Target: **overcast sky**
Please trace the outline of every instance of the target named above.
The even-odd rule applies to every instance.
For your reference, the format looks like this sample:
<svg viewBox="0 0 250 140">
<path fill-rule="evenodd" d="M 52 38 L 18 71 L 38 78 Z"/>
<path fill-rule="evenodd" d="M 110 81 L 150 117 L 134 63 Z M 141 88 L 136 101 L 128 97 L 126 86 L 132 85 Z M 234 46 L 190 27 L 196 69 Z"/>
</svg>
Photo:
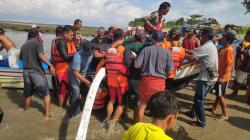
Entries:
<svg viewBox="0 0 250 140">
<path fill-rule="evenodd" d="M 75 18 L 79 18 L 83 20 L 85 25 L 90 26 L 104 26 L 106 27 L 112 24 L 116 24 L 126 28 L 128 22 L 136 18 L 148 15 L 151 12 L 157 10 L 159 5 L 164 0 L 0 0 L 0 20 L 7 20 L 28 21 L 42 23 L 71 24 Z M 222 24 L 226 24 L 231 23 L 235 24 L 242 25 L 250 24 L 250 13 L 244 16 L 245 8 L 241 4 L 242 0 L 168 0 L 172 6 L 170 11 L 168 15 L 165 16 L 166 20 L 170 20 L 177 19 L 181 17 L 187 17 L 191 14 L 201 14 L 206 16 L 204 17 L 213 17 L 217 19 Z"/>
</svg>

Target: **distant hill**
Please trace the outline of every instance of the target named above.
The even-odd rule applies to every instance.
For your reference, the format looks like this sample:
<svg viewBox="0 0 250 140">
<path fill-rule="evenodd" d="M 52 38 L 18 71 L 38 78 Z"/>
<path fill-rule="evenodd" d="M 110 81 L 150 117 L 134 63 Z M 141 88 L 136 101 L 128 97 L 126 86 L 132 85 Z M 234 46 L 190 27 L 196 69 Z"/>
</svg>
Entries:
<svg viewBox="0 0 250 140">
<path fill-rule="evenodd" d="M 39 26 L 40 26 L 41 31 L 44 33 L 54 33 L 55 28 L 58 26 L 62 26 L 64 25 L 55 24 L 51 24 L 37 23 L 27 22 L 11 21 L 0 21 L 0 27 L 6 29 L 10 29 L 20 31 L 26 31 L 31 28 L 32 25 L 35 24 Z M 96 34 L 97 27 L 89 27 L 86 26 L 82 27 L 81 31 L 79 32 L 81 32 L 83 36 L 92 36 Z"/>
</svg>

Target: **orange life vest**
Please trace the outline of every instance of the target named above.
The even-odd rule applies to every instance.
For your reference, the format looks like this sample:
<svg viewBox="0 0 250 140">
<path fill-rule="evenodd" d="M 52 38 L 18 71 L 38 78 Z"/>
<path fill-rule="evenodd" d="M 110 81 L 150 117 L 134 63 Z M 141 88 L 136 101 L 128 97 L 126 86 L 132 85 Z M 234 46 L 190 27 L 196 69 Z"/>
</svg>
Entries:
<svg viewBox="0 0 250 140">
<path fill-rule="evenodd" d="M 128 86 L 127 77 L 128 73 L 128 69 L 126 68 L 124 60 L 124 55 L 125 49 L 123 46 L 113 47 L 112 45 L 112 48 L 108 49 L 107 56 L 105 64 L 107 78 L 107 82 L 108 86 L 117 87 L 124 87 L 124 88 Z"/>
<path fill-rule="evenodd" d="M 69 68 L 71 62 L 69 62 L 65 61 L 61 55 L 60 54 L 57 48 L 56 49 L 56 44 L 55 42 L 53 46 L 52 44 L 52 56 L 56 72 L 66 72 Z M 67 51 L 68 55 L 72 55 L 75 54 L 76 50 L 74 42 L 67 42 Z"/>
<path fill-rule="evenodd" d="M 162 20 L 155 26 L 158 31 L 162 31 L 162 29 L 164 25 L 164 21 Z M 149 32 L 153 31 L 153 28 L 146 24 L 145 25 L 144 27 L 147 32 Z"/>
<path fill-rule="evenodd" d="M 185 50 L 181 47 L 172 47 L 171 51 L 172 55 L 173 62 L 174 68 L 174 69 L 170 74 L 168 78 L 175 78 L 176 74 L 176 73 L 178 69 L 181 65 L 185 56 Z"/>
<path fill-rule="evenodd" d="M 247 48 L 250 44 L 250 42 L 244 41 L 243 44 L 243 48 Z"/>
<path fill-rule="evenodd" d="M 162 45 L 162 48 L 166 49 L 170 51 L 171 51 L 172 45 L 172 43 L 168 40 L 166 41 L 164 41 Z M 175 46 L 179 46 L 179 42 L 177 41 L 173 41 L 173 45 Z"/>
<path fill-rule="evenodd" d="M 120 46 L 119 51 L 117 48 L 113 47 L 108 49 L 107 56 L 105 64 L 106 64 L 105 66 L 107 74 L 107 76 L 114 76 L 122 74 L 123 75 L 127 75 L 128 73 L 128 71 L 125 65 L 124 60 L 124 54 L 125 48 Z"/>
<path fill-rule="evenodd" d="M 108 94 L 107 90 L 103 89 L 102 91 L 97 93 L 95 99 L 93 107 L 93 110 L 97 110 L 105 107 L 105 104 L 107 100 L 107 96 Z"/>
</svg>

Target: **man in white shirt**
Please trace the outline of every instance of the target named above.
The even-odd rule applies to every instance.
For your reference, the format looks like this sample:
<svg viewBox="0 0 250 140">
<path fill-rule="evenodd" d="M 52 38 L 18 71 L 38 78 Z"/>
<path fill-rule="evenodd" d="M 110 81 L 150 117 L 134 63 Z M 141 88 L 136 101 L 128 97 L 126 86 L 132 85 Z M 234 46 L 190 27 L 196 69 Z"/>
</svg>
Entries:
<svg viewBox="0 0 250 140">
<path fill-rule="evenodd" d="M 206 124 L 205 114 L 204 107 L 205 98 L 207 94 L 213 87 L 217 79 L 218 67 L 218 56 L 217 49 L 212 40 L 213 38 L 213 30 L 209 28 L 206 28 L 202 30 L 201 35 L 201 42 L 202 46 L 194 49 L 192 57 L 201 62 L 199 77 L 198 75 L 198 77 L 196 85 L 195 97 L 194 98 L 194 103 L 192 111 L 192 117 L 196 117 L 197 119 L 198 120 L 191 124 L 197 126 L 204 128 Z"/>
</svg>

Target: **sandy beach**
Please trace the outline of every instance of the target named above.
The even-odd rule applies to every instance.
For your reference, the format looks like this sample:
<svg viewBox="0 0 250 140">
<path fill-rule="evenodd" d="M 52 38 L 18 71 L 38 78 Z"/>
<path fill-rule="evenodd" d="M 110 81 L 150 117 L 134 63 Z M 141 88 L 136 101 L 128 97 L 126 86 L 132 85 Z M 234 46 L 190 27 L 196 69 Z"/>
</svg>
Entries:
<svg viewBox="0 0 250 140">
<path fill-rule="evenodd" d="M 7 140 L 23 139 L 28 140 L 71 140 L 75 139 L 80 120 L 80 116 L 73 119 L 68 119 L 66 111 L 61 109 L 53 103 L 51 106 L 51 120 L 46 122 L 43 118 L 43 101 L 39 98 L 33 95 L 32 102 L 32 108 L 27 111 L 23 111 L 24 99 L 22 95 L 22 90 L 1 89 L 0 94 L 0 106 L 4 112 L 4 117 L 2 122 L 0 125 L 0 140 Z M 176 140 L 236 140 L 250 140 L 250 106 L 245 105 L 245 91 L 240 91 L 239 97 L 233 98 L 228 98 L 228 105 L 230 116 L 229 121 L 219 122 L 213 114 L 207 111 L 206 110 L 207 127 L 203 129 L 194 127 L 189 125 L 188 123 L 193 120 L 182 114 L 184 112 L 190 110 L 192 106 L 192 101 L 194 93 L 194 84 L 175 92 L 181 106 L 181 111 L 179 115 L 176 127 L 167 133 Z M 121 119 L 116 134 L 109 137 L 103 137 L 99 136 L 100 122 L 105 118 L 105 111 L 96 111 L 92 113 L 87 138 L 89 140 L 117 140 L 121 139 L 123 133 L 132 123 L 131 119 L 132 117 L 132 109 L 128 107 L 128 118 L 124 119 Z M 206 108 L 210 108 L 215 98 L 214 94 L 208 94 L 206 101 Z M 150 117 L 146 116 L 146 121 L 150 121 Z M 231 93 L 231 88 L 226 93 Z M 220 113 L 220 107 L 217 112 Z"/>
</svg>

